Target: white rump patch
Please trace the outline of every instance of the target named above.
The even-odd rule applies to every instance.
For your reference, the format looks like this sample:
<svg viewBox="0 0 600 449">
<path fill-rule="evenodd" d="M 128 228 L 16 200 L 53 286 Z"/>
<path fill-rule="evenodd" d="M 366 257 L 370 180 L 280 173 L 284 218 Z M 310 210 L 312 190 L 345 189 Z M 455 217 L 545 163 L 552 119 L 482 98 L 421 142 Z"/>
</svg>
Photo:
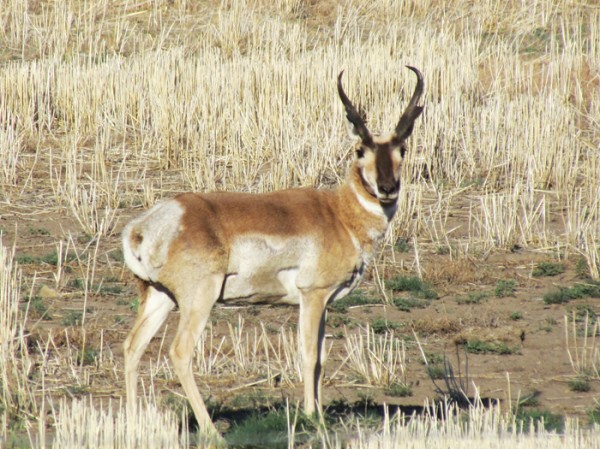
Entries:
<svg viewBox="0 0 600 449">
<path fill-rule="evenodd" d="M 142 279 L 156 282 L 160 268 L 166 263 L 171 243 L 179 231 L 181 217 L 185 211 L 176 200 L 168 200 L 158 204 L 128 224 L 123 231 L 123 250 L 125 262 L 132 272 Z"/>
</svg>

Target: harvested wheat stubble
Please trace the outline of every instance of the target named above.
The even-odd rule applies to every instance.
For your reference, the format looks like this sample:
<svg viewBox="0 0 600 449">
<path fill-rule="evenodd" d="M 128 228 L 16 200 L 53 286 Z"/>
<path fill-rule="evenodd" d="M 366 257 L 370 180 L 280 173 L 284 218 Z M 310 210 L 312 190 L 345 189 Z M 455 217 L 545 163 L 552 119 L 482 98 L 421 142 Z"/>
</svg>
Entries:
<svg viewBox="0 0 600 449">
<path fill-rule="evenodd" d="M 66 411 L 75 396 L 111 391 L 115 397 L 124 393 L 121 346 L 136 304 L 128 279 L 123 276 L 117 236 L 123 224 L 140 209 L 184 190 L 226 190 L 259 192 L 298 186 L 328 187 L 339 183 L 352 152 L 335 91 L 335 75 L 345 68 L 345 85 L 354 98 L 363 99 L 370 129 L 380 131 L 397 117 L 413 80 L 402 75 L 405 63 L 418 66 L 427 77 L 426 105 L 419 131 L 409 145 L 403 169 L 399 211 L 373 270 L 362 287 L 381 304 L 329 313 L 336 326 L 328 328 L 329 376 L 334 384 L 349 384 L 325 399 L 356 399 L 358 365 L 400 360 L 396 352 L 381 360 L 365 330 L 374 320 L 385 320 L 396 336 L 406 336 L 406 383 L 412 383 L 413 396 L 396 402 L 420 404 L 434 393 L 411 338 L 411 322 L 427 352 L 452 355 L 457 334 L 466 327 L 487 336 L 511 326 L 526 331 L 519 355 L 472 354 L 469 359 L 471 380 L 488 396 L 501 397 L 505 412 L 522 395 L 538 391 L 539 408 L 594 420 L 598 357 L 594 342 L 596 302 L 583 298 L 546 306 L 542 300 L 546 292 L 599 277 L 600 193 L 600 126 L 600 11 L 594 1 L 479 2 L 374 0 L 367 5 L 357 0 L 204 2 L 95 0 L 59 2 L 0 0 L 0 220 L 4 255 L 15 245 L 20 275 L 5 263 L 1 283 L 0 444 L 29 437 L 21 430 L 59 432 L 58 420 L 70 420 L 57 406 L 64 398 Z M 300 381 L 293 312 L 283 308 L 263 311 L 217 309 L 211 329 L 197 355 L 199 380 L 210 387 L 216 402 L 225 400 L 230 385 L 210 385 L 208 380 L 242 372 L 263 387 L 240 392 L 240 401 L 270 394 L 298 399 Z M 179 394 L 165 356 L 174 326 L 169 322 L 163 335 L 153 343 L 142 373 L 149 402 L 161 404 L 171 391 Z M 384 281 L 400 274 L 423 276 L 433 284 L 440 297 L 424 309 L 397 310 Z M 401 442 L 365 431 L 353 444 L 357 447 L 393 447 Z M 565 272 L 551 278 L 530 276 L 537 262 L 564 262 Z M 516 280 L 516 295 L 497 299 L 492 293 L 498 279 Z M 591 371 L 591 393 L 569 391 L 568 380 Z M 344 333 L 363 343 L 360 364 L 350 364 Z M 563 442 L 571 447 L 594 447 L 593 433 L 577 439 L 566 429 Z M 384 394 L 385 385 L 361 386 L 377 403 L 395 400 Z M 458 304 L 455 299 L 482 292 L 489 295 L 477 304 Z M 65 325 L 70 310 L 81 318 L 75 328 Z M 58 294 L 55 298 L 37 294 L 43 284 Z M 533 444 L 525 435 L 507 446 Z M 468 447 L 468 436 L 448 431 Z M 556 437 L 531 433 L 551 445 Z M 402 252 L 394 246 L 400 239 L 410 244 Z M 87 419 L 95 415 L 85 406 L 81 412 Z M 511 386 L 506 382 L 506 367 L 511 366 Z M 97 413 L 109 413 L 105 402 Z"/>
</svg>

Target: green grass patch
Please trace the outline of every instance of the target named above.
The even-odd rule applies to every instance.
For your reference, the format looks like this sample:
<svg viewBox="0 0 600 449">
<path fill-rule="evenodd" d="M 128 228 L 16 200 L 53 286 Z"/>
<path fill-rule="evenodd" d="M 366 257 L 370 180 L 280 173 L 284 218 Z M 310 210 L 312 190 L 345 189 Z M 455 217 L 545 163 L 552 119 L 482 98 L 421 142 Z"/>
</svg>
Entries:
<svg viewBox="0 0 600 449">
<path fill-rule="evenodd" d="M 588 304 L 578 304 L 573 307 L 567 307 L 567 315 L 569 323 L 573 325 L 578 336 L 596 337 L 598 334 L 598 330 L 595 325 L 598 317 L 593 307 Z"/>
<path fill-rule="evenodd" d="M 402 237 L 397 239 L 394 245 L 394 247 L 397 252 L 404 253 L 408 253 L 412 248 L 412 246 L 410 242 L 407 238 L 402 238 Z"/>
<path fill-rule="evenodd" d="M 397 323 L 389 321 L 383 318 L 376 318 L 371 321 L 370 326 L 375 334 L 382 334 L 393 331 L 399 329 L 401 325 Z"/>
<path fill-rule="evenodd" d="M 574 392 L 587 392 L 591 391 L 591 385 L 590 380 L 584 377 L 579 377 L 569 381 L 568 384 L 569 389 Z"/>
<path fill-rule="evenodd" d="M 438 294 L 434 290 L 431 285 L 425 282 L 418 277 L 414 276 L 405 276 L 399 275 L 390 280 L 386 281 L 386 287 L 394 292 L 410 292 L 415 297 L 421 299 L 433 300 L 438 298 Z"/>
<path fill-rule="evenodd" d="M 61 321 L 61 324 L 65 326 L 70 326 L 72 327 L 81 325 L 83 320 L 83 311 L 79 310 L 71 310 L 73 311 L 68 311 Z"/>
<path fill-rule="evenodd" d="M 48 229 L 42 228 L 29 228 L 28 231 L 29 234 L 33 236 L 46 236 L 50 235 L 50 231 Z"/>
<path fill-rule="evenodd" d="M 523 319 L 523 313 L 520 311 L 514 311 L 513 313 L 512 311 L 509 317 L 512 321 L 517 321 Z"/>
<path fill-rule="evenodd" d="M 41 257 L 41 262 L 49 265 L 56 266 L 59 264 L 60 255 L 57 251 L 53 251 Z M 67 263 L 74 261 L 77 259 L 76 255 L 73 253 L 68 253 L 65 257 L 63 261 Z"/>
<path fill-rule="evenodd" d="M 446 371 L 443 366 L 436 364 L 432 365 L 428 365 L 426 368 L 427 374 L 430 378 L 434 380 L 443 379 L 446 377 Z"/>
<path fill-rule="evenodd" d="M 77 351 L 76 361 L 78 365 L 90 366 L 95 364 L 97 359 L 99 356 L 99 351 L 96 349 L 86 347 L 83 351 Z"/>
<path fill-rule="evenodd" d="M 444 360 L 444 356 L 440 354 L 429 352 L 425 352 L 425 356 L 427 360 L 427 364 L 431 365 L 434 364 L 443 364 Z M 424 364 L 426 363 L 422 360 L 420 361 Z"/>
<path fill-rule="evenodd" d="M 7 435 L 2 439 L 0 439 L 1 447 L 3 448 L 18 449 L 22 449 L 31 448 L 31 437 L 23 431 L 18 430 L 22 424 L 17 419 L 11 420 Z M 3 411 L 0 407 L 0 412 L 4 412 Z M 12 427 L 17 427 L 17 430 L 16 430 Z"/>
<path fill-rule="evenodd" d="M 545 317 L 544 323 L 540 326 L 540 330 L 542 330 L 548 333 L 552 332 L 554 328 L 558 323 L 557 323 L 556 319 L 555 319 L 551 317 L 547 317 L 546 319 Z"/>
<path fill-rule="evenodd" d="M 333 328 L 339 328 L 345 326 L 349 327 L 353 327 L 355 324 L 354 320 L 347 316 L 341 315 L 333 315 L 327 319 L 327 324 Z"/>
<path fill-rule="evenodd" d="M 558 275 L 564 273 L 565 269 L 565 265 L 561 263 L 547 262 L 540 262 L 532 271 L 532 276 L 537 277 L 549 277 Z"/>
<path fill-rule="evenodd" d="M 227 442 L 230 447 L 240 447 L 283 448 L 288 448 L 288 418 L 285 408 L 280 408 L 261 413 L 257 412 L 253 413 L 242 421 L 234 423 L 230 430 L 224 436 Z M 314 426 L 306 417 L 300 416 L 296 423 L 296 430 L 297 434 L 309 432 L 314 432 Z M 290 419 L 293 423 L 294 418 L 292 409 Z"/>
<path fill-rule="evenodd" d="M 524 429 L 528 429 L 530 424 L 533 422 L 536 426 L 540 426 L 543 421 L 543 426 L 546 431 L 554 431 L 560 433 L 564 430 L 564 417 L 561 415 L 552 413 L 548 410 L 536 409 L 531 409 L 519 407 L 516 414 L 516 421 L 522 424 Z"/>
<path fill-rule="evenodd" d="M 396 297 L 392 299 L 392 303 L 399 311 L 409 312 L 413 309 L 418 308 L 425 308 L 429 305 L 428 301 L 411 297 Z"/>
<path fill-rule="evenodd" d="M 22 265 L 45 264 L 57 266 L 59 261 L 59 254 L 56 250 L 46 254 L 42 256 L 35 256 L 28 254 L 24 254 L 16 255 L 15 258 L 18 264 Z M 63 262 L 71 262 L 77 259 L 75 253 L 68 253 L 65 258 Z"/>
<path fill-rule="evenodd" d="M 140 304 L 140 299 L 139 297 L 135 297 L 129 304 L 129 307 L 131 311 L 137 312 L 139 308 Z"/>
<path fill-rule="evenodd" d="M 522 396 L 519 398 L 518 407 L 519 408 L 527 407 L 532 408 L 538 407 L 540 403 L 540 392 L 536 390 L 528 393 L 522 393 Z"/>
<path fill-rule="evenodd" d="M 536 27 L 531 29 L 528 33 L 524 35 L 522 39 L 519 43 L 519 53 L 526 55 L 539 55 L 544 54 L 547 50 L 549 43 L 553 39 L 552 31 L 545 27 Z"/>
<path fill-rule="evenodd" d="M 555 290 L 548 292 L 542 297 L 545 304 L 563 304 L 575 299 L 579 299 L 589 297 L 596 298 L 600 298 L 600 281 L 590 281 L 583 283 L 578 283 L 571 287 L 562 287 L 557 290 Z"/>
<path fill-rule="evenodd" d="M 350 307 L 357 306 L 366 305 L 381 304 L 382 302 L 380 298 L 373 297 L 365 294 L 362 290 L 358 290 L 345 297 L 335 301 L 331 305 L 330 303 L 329 309 L 334 312 L 343 313 L 347 312 Z"/>
<path fill-rule="evenodd" d="M 412 396 L 412 389 L 407 385 L 395 383 L 385 390 L 385 394 L 389 396 L 396 397 L 408 397 Z"/>
<path fill-rule="evenodd" d="M 121 263 L 124 263 L 124 256 L 121 248 L 119 248 L 109 252 L 108 255 L 111 260 Z"/>
<path fill-rule="evenodd" d="M 467 294 L 467 296 L 455 298 L 456 303 L 460 305 L 470 305 L 479 304 L 489 297 L 491 293 L 485 292 L 472 292 Z"/>
<path fill-rule="evenodd" d="M 20 265 L 28 265 L 39 264 L 40 262 L 40 258 L 38 257 L 27 254 L 16 254 L 14 260 Z"/>
<path fill-rule="evenodd" d="M 600 425 L 600 404 L 598 404 L 593 408 L 589 410 L 588 411 L 588 419 L 590 423 L 591 424 L 595 424 Z"/>
<path fill-rule="evenodd" d="M 590 269 L 586 259 L 584 257 L 580 257 L 576 263 L 575 270 L 577 277 L 581 279 L 588 279 L 591 277 L 590 273 Z"/>
<path fill-rule="evenodd" d="M 509 347 L 506 343 L 502 342 L 486 342 L 476 339 L 467 341 L 465 348 L 466 348 L 467 352 L 475 354 L 491 354 L 506 355 L 515 354 L 519 353 L 519 347 Z"/>
<path fill-rule="evenodd" d="M 115 284 L 116 280 L 111 277 L 103 279 L 101 283 L 87 286 L 89 290 L 96 292 L 101 295 L 121 295 L 125 290 L 123 286 L 119 284 Z M 86 290 L 86 283 L 85 279 L 81 278 L 76 278 L 71 280 L 68 284 L 69 287 L 76 290 Z"/>
<path fill-rule="evenodd" d="M 495 296 L 500 298 L 509 296 L 513 296 L 516 290 L 516 282 L 513 280 L 506 279 L 497 281 L 494 291 Z"/>
<path fill-rule="evenodd" d="M 101 284 L 103 285 L 98 289 L 98 293 L 102 295 L 118 295 L 122 294 L 124 290 L 122 286 L 118 285 Z"/>
<path fill-rule="evenodd" d="M 231 400 L 231 406 L 235 409 L 245 409 L 258 410 L 267 408 L 270 410 L 278 409 L 283 406 L 281 403 L 268 396 L 264 390 L 256 389 L 236 395 Z"/>
<path fill-rule="evenodd" d="M 451 253 L 451 248 L 448 246 L 438 246 L 435 251 L 436 254 L 439 255 L 447 255 Z"/>
<path fill-rule="evenodd" d="M 70 395 L 78 397 L 85 395 L 89 393 L 89 389 L 87 386 L 83 385 L 70 385 L 65 388 L 69 393 Z"/>
<path fill-rule="evenodd" d="M 86 283 L 84 279 L 80 278 L 76 278 L 72 280 L 68 283 L 68 287 L 78 290 L 85 290 L 86 286 Z"/>
<path fill-rule="evenodd" d="M 42 297 L 38 296 L 32 296 L 29 301 L 29 312 L 33 318 L 37 318 L 43 320 L 51 320 L 52 318 L 49 312 L 49 310 Z"/>
<path fill-rule="evenodd" d="M 576 322 L 583 323 L 587 319 L 590 324 L 596 323 L 597 315 L 593 307 L 588 304 L 579 304 L 572 308 L 567 308 L 567 312 L 570 317 L 574 317 Z"/>
</svg>

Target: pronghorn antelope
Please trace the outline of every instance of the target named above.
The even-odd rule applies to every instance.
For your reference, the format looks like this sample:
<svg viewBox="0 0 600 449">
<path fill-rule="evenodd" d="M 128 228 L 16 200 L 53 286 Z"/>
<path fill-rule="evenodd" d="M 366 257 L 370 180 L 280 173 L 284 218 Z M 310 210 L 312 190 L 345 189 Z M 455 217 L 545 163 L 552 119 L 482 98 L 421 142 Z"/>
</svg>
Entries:
<svg viewBox="0 0 600 449">
<path fill-rule="evenodd" d="M 169 352 L 173 365 L 200 425 L 205 431 L 216 432 L 193 377 L 192 355 L 215 302 L 268 303 L 299 304 L 299 328 L 303 358 L 304 404 L 306 414 L 314 414 L 321 405 L 321 384 L 324 363 L 323 348 L 326 308 L 329 302 L 347 295 L 359 282 L 379 240 L 383 237 L 396 210 L 399 191 L 401 162 L 406 150 L 405 143 L 424 107 L 418 105 L 424 86 L 422 75 L 416 68 L 408 66 L 417 76 L 416 88 L 394 131 L 386 138 L 374 137 L 368 130 L 362 117 L 344 92 L 339 73 L 337 88 L 353 133 L 361 139 L 346 183 L 333 190 L 293 189 L 261 194 L 233 193 L 186 193 L 160 203 L 129 223 L 122 232 L 125 263 L 141 281 L 141 301 L 136 321 L 124 344 L 126 385 L 128 410 L 136 410 L 138 367 L 142 355 L 151 339 L 176 305 L 180 308 L 179 326 Z"/>
</svg>

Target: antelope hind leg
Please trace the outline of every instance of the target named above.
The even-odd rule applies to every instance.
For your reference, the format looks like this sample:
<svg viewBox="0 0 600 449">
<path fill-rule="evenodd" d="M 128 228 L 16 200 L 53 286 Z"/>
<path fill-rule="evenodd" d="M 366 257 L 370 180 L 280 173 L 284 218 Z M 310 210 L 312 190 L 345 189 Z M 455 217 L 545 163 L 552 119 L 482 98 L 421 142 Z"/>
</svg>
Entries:
<svg viewBox="0 0 600 449">
<path fill-rule="evenodd" d="M 224 278 L 221 274 L 204 278 L 195 285 L 188 288 L 186 296 L 178 295 L 177 299 L 181 313 L 178 329 L 170 350 L 170 356 L 175 370 L 192 408 L 201 430 L 209 436 L 219 436 L 218 432 L 210 417 L 193 376 L 192 365 L 192 359 L 195 348 L 208 320 L 212 308 L 219 296 Z"/>
<path fill-rule="evenodd" d="M 146 282 L 140 280 L 140 304 L 138 314 L 133 327 L 125 341 L 124 345 L 125 373 L 127 404 L 127 410 L 131 413 L 135 413 L 137 406 L 137 392 L 138 370 L 140 360 L 150 341 L 167 318 L 169 312 L 174 308 L 175 304 L 171 298 L 164 292 L 158 290 Z"/>
</svg>

